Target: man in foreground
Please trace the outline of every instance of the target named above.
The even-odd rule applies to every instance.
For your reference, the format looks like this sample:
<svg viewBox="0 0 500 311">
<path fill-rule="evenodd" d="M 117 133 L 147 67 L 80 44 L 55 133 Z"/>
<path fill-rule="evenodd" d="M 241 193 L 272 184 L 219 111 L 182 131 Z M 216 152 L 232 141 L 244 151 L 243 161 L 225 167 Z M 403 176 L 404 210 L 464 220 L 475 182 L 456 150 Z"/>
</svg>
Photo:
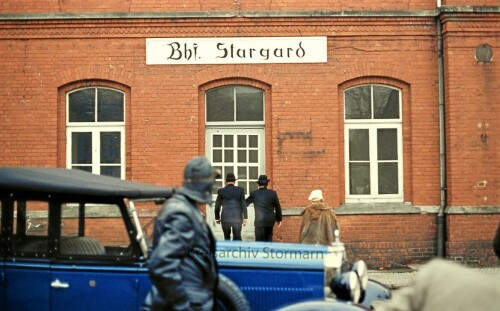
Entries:
<svg viewBox="0 0 500 311">
<path fill-rule="evenodd" d="M 205 157 L 196 157 L 189 161 L 185 167 L 183 185 L 178 190 L 176 194 L 167 201 L 158 214 L 153 237 L 153 251 L 148 262 L 149 275 L 152 283 L 152 288 L 145 304 L 151 307 L 142 309 L 155 311 L 164 310 L 214 310 L 218 271 L 215 255 L 215 239 L 205 220 L 205 205 L 211 203 L 214 178 L 212 167 Z"/>
</svg>

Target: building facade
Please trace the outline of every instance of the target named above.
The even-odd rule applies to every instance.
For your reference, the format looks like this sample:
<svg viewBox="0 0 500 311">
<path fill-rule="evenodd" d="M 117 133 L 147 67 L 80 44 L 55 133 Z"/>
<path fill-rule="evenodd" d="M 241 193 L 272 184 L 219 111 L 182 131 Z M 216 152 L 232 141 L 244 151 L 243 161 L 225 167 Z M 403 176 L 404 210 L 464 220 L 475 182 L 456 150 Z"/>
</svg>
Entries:
<svg viewBox="0 0 500 311">
<path fill-rule="evenodd" d="M 365 259 L 372 267 L 398 267 L 440 256 L 475 266 L 496 263 L 491 243 L 500 219 L 500 148 L 499 144 L 500 70 L 496 55 L 500 46 L 500 5 L 497 0 L 403 1 L 299 1 L 191 0 L 158 2 L 153 0 L 103 1 L 9 1 L 0 4 L 0 54 L 2 86 L 0 90 L 0 165 L 78 168 L 100 174 L 170 186 L 180 185 L 184 164 L 194 155 L 206 155 L 224 174 L 232 171 L 249 194 L 261 173 L 271 178 L 270 186 L 278 192 L 284 212 L 283 227 L 275 229 L 275 241 L 297 242 L 303 208 L 312 189 L 322 189 L 327 203 L 334 207 L 340 222 L 342 238 L 352 259 Z M 251 240 L 253 227 L 244 228 L 247 239 Z M 208 220 L 216 232 L 220 231 L 209 213 Z"/>
</svg>

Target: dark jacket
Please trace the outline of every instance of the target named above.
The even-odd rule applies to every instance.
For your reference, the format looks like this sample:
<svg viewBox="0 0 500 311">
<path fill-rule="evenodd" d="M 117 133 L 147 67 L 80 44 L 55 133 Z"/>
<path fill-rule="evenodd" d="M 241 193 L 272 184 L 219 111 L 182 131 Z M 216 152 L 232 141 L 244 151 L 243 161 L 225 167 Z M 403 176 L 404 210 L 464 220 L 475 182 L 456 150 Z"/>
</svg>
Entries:
<svg viewBox="0 0 500 311">
<path fill-rule="evenodd" d="M 254 226 L 259 227 L 269 227 L 274 226 L 275 221 L 280 222 L 282 221 L 282 215 L 281 206 L 276 191 L 272 190 L 262 187 L 252 192 L 249 197 L 245 200 L 247 205 L 254 204 L 255 214 L 255 219 Z"/>
<path fill-rule="evenodd" d="M 215 240 L 210 230 L 198 209 L 195 202 L 180 194 L 175 194 L 162 208 L 159 213 L 155 225 L 153 239 L 153 251 L 148 261 L 149 274 L 153 287 L 150 294 L 152 302 L 151 310 L 213 310 L 218 271 L 215 255 Z"/>
<path fill-rule="evenodd" d="M 219 219 L 223 222 L 237 222 L 241 223 L 243 219 L 248 219 L 247 208 L 246 204 L 245 199 L 244 189 L 233 184 L 229 184 L 223 188 L 219 188 L 215 206 L 215 220 L 219 220 Z M 221 205 L 222 207 L 222 215 L 221 212 Z"/>
</svg>

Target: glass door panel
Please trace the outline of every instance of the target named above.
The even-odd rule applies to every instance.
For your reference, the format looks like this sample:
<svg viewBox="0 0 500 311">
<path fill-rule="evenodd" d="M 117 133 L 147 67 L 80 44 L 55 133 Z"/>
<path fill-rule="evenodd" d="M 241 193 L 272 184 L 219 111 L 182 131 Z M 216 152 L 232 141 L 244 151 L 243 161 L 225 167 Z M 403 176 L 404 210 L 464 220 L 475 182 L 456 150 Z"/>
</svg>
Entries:
<svg viewBox="0 0 500 311">
<path fill-rule="evenodd" d="M 217 179 L 213 193 L 213 199 L 214 203 L 211 207 L 207 208 L 207 221 L 216 235 L 219 237 L 223 234 L 220 225 L 216 225 L 214 219 L 214 206 L 218 189 L 225 186 L 225 178 L 228 173 L 234 173 L 237 179 L 236 184 L 245 189 L 245 195 L 248 196 L 251 191 L 257 189 L 256 182 L 260 174 L 265 174 L 264 163 L 264 129 L 207 129 L 206 136 L 206 152 L 207 156 L 212 163 L 213 167 L 221 171 L 221 178 Z M 243 240 L 251 240 L 254 238 L 253 233 L 254 229 L 253 225 L 254 217 L 253 205 L 248 207 L 249 220 L 247 226 L 243 228 Z"/>
</svg>

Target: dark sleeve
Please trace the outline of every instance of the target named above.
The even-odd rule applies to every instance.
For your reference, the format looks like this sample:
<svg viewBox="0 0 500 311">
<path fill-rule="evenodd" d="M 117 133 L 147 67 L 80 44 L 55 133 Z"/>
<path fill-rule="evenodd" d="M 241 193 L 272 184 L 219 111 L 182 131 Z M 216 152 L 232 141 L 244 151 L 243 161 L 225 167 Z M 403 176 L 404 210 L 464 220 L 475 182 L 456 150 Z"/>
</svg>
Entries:
<svg viewBox="0 0 500 311">
<path fill-rule="evenodd" d="M 277 193 L 275 193 L 275 203 L 274 201 L 275 209 L 275 215 L 276 221 L 281 222 L 282 220 L 282 211 L 279 199 Z"/>
<path fill-rule="evenodd" d="M 163 232 L 159 238 L 158 245 L 152 253 L 148 263 L 148 270 L 151 281 L 158 291 L 160 295 L 167 305 L 176 310 L 188 310 L 190 307 L 190 302 L 187 294 L 182 284 L 182 278 L 178 268 L 182 262 L 183 258 L 187 255 L 194 237 L 194 231 L 192 221 L 188 216 L 183 213 L 172 213 L 165 218 L 162 222 Z"/>
<path fill-rule="evenodd" d="M 215 204 L 215 210 L 214 208 L 215 216 L 215 220 L 220 220 L 221 202 L 221 189 L 219 189 L 218 192 Z"/>
<path fill-rule="evenodd" d="M 250 204 L 254 203 L 253 193 L 254 192 L 250 193 L 249 198 L 248 196 L 245 200 L 247 208 Z"/>
<path fill-rule="evenodd" d="M 241 188 L 240 197 L 240 201 L 243 217 L 243 219 L 248 219 L 247 206 L 245 198 L 245 193 L 244 188 Z"/>
</svg>

